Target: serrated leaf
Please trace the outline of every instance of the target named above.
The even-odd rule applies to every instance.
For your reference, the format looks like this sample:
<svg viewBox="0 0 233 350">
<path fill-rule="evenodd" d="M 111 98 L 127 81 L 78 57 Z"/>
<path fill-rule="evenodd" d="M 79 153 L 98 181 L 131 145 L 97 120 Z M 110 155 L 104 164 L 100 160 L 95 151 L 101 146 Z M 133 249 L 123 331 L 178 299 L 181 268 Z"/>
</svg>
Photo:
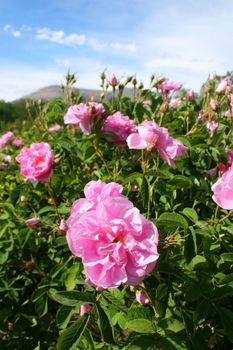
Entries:
<svg viewBox="0 0 233 350">
<path fill-rule="evenodd" d="M 168 182 L 169 188 L 170 186 L 173 187 L 175 189 L 181 188 L 182 189 L 187 189 L 191 187 L 192 187 L 193 184 L 191 179 L 183 175 L 176 175 L 170 180 Z"/>
<path fill-rule="evenodd" d="M 106 292 L 106 291 L 102 293 L 103 296 L 106 301 L 108 301 L 109 305 L 113 304 L 112 305 L 118 310 L 122 310 L 121 311 L 127 312 L 128 309 L 124 304 L 122 300 L 123 299 L 119 299 L 114 296 L 109 292 Z"/>
<path fill-rule="evenodd" d="M 155 331 L 155 329 L 151 321 L 147 320 L 142 318 L 143 319 L 136 319 L 129 321 L 126 322 L 125 326 L 126 330 L 128 328 L 136 332 L 141 333 L 154 333 Z"/>
<path fill-rule="evenodd" d="M 98 315 L 99 326 L 100 328 L 101 334 L 103 341 L 104 341 L 110 344 L 115 344 L 113 332 L 113 327 L 112 327 L 110 318 L 107 314 L 105 310 L 103 308 L 99 303 L 96 304 Z"/>
<path fill-rule="evenodd" d="M 39 216 L 40 215 L 44 213 L 51 212 L 56 212 L 56 208 L 53 206 L 46 206 L 44 207 L 38 211 Z"/>
<path fill-rule="evenodd" d="M 71 316 L 73 312 L 73 307 L 69 306 L 62 305 L 58 310 L 56 316 L 56 321 L 58 325 L 58 327 L 62 329 L 66 328 L 70 320 Z"/>
<path fill-rule="evenodd" d="M 48 293 L 49 297 L 54 300 L 63 305 L 69 306 L 73 306 L 77 305 L 78 302 L 94 304 L 96 300 L 93 294 L 85 292 L 73 291 L 58 291 L 54 289 L 50 289 Z"/>
<path fill-rule="evenodd" d="M 123 179 L 122 178 L 122 183 L 125 184 L 129 182 L 132 182 L 139 178 L 141 178 L 145 175 L 142 173 L 132 173 L 132 174 Z"/>
<path fill-rule="evenodd" d="M 198 216 L 195 210 L 196 209 L 190 208 L 186 207 L 188 208 L 184 208 L 182 212 L 182 214 L 189 218 L 192 222 L 196 223 L 198 220 Z"/>
<path fill-rule="evenodd" d="M 171 212 L 166 212 L 162 214 L 161 214 L 159 218 L 156 223 L 157 226 L 159 227 L 168 226 L 181 227 L 185 229 L 189 228 L 188 227 L 188 223 L 186 219 L 181 215 L 177 213 Z"/>
<path fill-rule="evenodd" d="M 75 288 L 76 284 L 77 275 L 81 272 L 81 264 L 79 263 L 75 263 L 77 264 L 74 264 L 66 271 L 62 277 L 62 279 L 64 282 L 67 291 L 71 291 Z"/>
<path fill-rule="evenodd" d="M 57 350 L 69 350 L 73 347 L 77 345 L 88 323 L 89 319 L 89 315 L 85 315 L 80 318 L 71 326 L 67 329 L 62 332 L 58 339 L 57 348 Z"/>
</svg>

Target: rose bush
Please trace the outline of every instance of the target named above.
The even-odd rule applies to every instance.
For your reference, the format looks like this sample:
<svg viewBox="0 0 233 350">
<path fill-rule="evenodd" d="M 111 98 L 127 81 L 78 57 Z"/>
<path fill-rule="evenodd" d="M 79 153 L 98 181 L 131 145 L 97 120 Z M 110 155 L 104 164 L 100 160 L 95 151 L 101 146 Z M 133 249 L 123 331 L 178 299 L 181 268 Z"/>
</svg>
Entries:
<svg viewBox="0 0 233 350">
<path fill-rule="evenodd" d="M 233 147 L 232 90 L 232 75 L 220 76 L 213 73 L 203 85 L 200 93 L 195 93 L 168 79 L 152 77 L 149 88 L 137 83 L 136 76 L 114 79 L 101 73 L 101 91 L 99 99 L 88 101 L 71 89 L 76 77 L 68 73 L 64 99 L 27 102 L 28 117 L 24 115 L 13 123 L 1 123 L 0 188 L 0 344 L 2 349 L 50 349 L 67 350 L 72 348 L 113 350 L 188 349 L 231 349 L 233 340 L 232 335 L 233 312 L 232 305 L 233 228 L 232 219 L 232 151 Z M 13 140 L 20 140 L 27 146 L 20 150 Z M 7 138 L 3 137 L 9 131 Z"/>
</svg>

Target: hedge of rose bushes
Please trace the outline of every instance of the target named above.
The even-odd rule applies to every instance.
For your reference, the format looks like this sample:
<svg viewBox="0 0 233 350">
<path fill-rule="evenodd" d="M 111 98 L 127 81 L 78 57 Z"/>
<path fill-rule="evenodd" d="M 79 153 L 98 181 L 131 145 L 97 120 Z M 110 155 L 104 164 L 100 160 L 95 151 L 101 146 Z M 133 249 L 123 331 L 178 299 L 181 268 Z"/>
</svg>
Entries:
<svg viewBox="0 0 233 350">
<path fill-rule="evenodd" d="M 1 222 L 0 291 L 0 337 L 3 349 L 126 349 L 230 349 L 233 341 L 232 331 L 233 259 L 233 83 L 230 75 L 223 77 L 212 74 L 204 84 L 200 94 L 184 89 L 181 83 L 162 77 L 151 77 L 151 85 L 145 89 L 133 76 L 121 81 L 114 75 L 108 78 L 102 73 L 101 78 L 102 93 L 99 101 L 85 101 L 68 87 L 65 100 L 58 99 L 45 103 L 39 101 L 31 107 L 37 110 L 36 119 L 26 118 L 19 129 L 13 125 L 0 135 L 0 218 Z M 124 97 L 124 88 L 133 84 L 133 97 Z M 69 81 L 75 81 L 74 75 Z"/>
</svg>

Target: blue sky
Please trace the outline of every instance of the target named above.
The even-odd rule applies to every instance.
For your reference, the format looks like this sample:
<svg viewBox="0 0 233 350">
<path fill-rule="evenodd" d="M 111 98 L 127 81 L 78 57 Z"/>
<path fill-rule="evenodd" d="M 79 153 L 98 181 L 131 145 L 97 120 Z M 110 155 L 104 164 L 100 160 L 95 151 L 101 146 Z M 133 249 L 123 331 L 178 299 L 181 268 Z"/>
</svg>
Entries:
<svg viewBox="0 0 233 350">
<path fill-rule="evenodd" d="M 13 100 L 42 87 L 54 84 L 61 84 L 69 68 L 77 74 L 78 80 L 77 86 L 81 88 L 99 88 L 99 75 L 104 69 L 109 76 L 113 73 L 124 80 L 127 75 L 136 74 L 137 79 L 147 85 L 152 74 L 158 76 L 163 75 L 172 79 L 180 81 L 188 88 L 199 89 L 203 81 L 213 72 L 224 74 L 228 71 L 233 70 L 233 49 L 232 44 L 233 22 L 233 0 L 114 0 L 39 0 L 35 1 L 23 0 L 1 0 L 0 8 L 0 98 L 9 101 Z"/>
</svg>

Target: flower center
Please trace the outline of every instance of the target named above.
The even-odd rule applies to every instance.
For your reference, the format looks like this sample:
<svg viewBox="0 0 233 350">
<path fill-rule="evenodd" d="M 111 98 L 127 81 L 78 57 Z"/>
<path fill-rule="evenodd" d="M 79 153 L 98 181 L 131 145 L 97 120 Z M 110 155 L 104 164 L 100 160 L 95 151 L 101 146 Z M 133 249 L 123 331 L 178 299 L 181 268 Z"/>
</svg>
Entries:
<svg viewBox="0 0 233 350">
<path fill-rule="evenodd" d="M 42 163 L 43 161 L 44 163 L 44 157 L 40 156 L 38 157 L 37 157 L 35 161 L 35 165 L 38 165 Z"/>
<path fill-rule="evenodd" d="M 124 246 L 125 244 L 125 239 L 123 235 L 123 233 L 119 234 L 113 241 L 113 243 L 121 242 Z"/>
</svg>

